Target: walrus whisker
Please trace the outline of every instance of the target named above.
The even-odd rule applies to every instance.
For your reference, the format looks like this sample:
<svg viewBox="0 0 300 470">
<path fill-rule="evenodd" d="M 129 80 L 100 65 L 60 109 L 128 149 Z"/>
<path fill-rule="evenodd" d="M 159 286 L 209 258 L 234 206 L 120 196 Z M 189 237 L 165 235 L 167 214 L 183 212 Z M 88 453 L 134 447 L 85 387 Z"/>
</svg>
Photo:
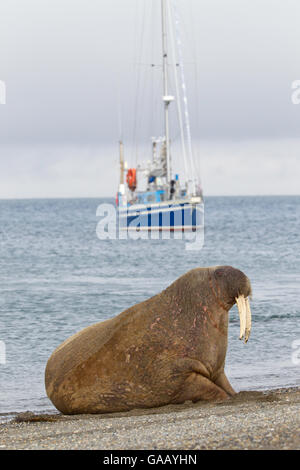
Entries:
<svg viewBox="0 0 300 470">
<path fill-rule="evenodd" d="M 237 306 L 240 319 L 240 335 L 239 339 L 241 340 L 245 335 L 246 325 L 246 303 L 245 298 L 243 295 L 239 295 L 236 299 Z"/>
</svg>

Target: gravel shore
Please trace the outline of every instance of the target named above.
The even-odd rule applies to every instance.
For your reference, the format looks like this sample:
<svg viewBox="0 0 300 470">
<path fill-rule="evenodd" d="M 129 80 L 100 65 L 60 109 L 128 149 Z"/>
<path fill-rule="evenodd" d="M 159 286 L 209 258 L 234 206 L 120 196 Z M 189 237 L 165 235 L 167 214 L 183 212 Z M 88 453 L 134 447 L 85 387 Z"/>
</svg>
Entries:
<svg viewBox="0 0 300 470">
<path fill-rule="evenodd" d="M 223 403 L 208 403 L 202 402 L 168 406 L 147 410 L 134 410 L 130 412 L 98 415 L 63 416 L 59 414 L 47 415 L 21 414 L 13 421 L 1 425 L 0 434 L 0 449 L 102 449 L 106 450 L 143 449 L 261 449 L 300 449 L 300 387 L 262 392 L 241 392 L 232 399 Z"/>
</svg>

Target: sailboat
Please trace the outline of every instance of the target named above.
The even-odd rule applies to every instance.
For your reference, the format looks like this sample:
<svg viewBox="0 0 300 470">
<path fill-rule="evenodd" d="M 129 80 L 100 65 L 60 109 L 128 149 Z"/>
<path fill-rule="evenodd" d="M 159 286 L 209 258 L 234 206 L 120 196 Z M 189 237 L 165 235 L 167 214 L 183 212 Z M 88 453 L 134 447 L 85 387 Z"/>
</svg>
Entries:
<svg viewBox="0 0 300 470">
<path fill-rule="evenodd" d="M 183 62 L 175 56 L 173 46 L 173 56 L 171 60 L 176 60 L 176 66 L 181 68 L 181 96 L 179 90 L 177 71 L 175 68 L 176 97 L 169 93 L 169 43 L 172 39 L 174 47 L 174 32 L 172 37 L 168 38 L 169 29 L 167 21 L 171 20 L 172 15 L 169 0 L 161 0 L 162 71 L 163 77 L 162 103 L 161 110 L 164 116 L 164 123 L 163 136 L 152 138 L 151 160 L 146 163 L 135 168 L 127 168 L 127 164 L 124 160 L 124 144 L 120 140 L 120 180 L 116 200 L 118 209 L 119 225 L 120 230 L 133 231 L 163 231 L 176 232 L 195 231 L 203 226 L 203 195 L 193 159 L 187 102 L 183 71 Z M 169 117 L 169 109 L 171 104 L 177 101 L 182 147 L 182 157 L 184 161 L 186 172 L 186 180 L 182 182 L 179 174 L 173 172 Z M 139 190 L 139 182 L 143 177 L 144 189 Z M 180 38 L 178 38 L 178 46 L 180 46 Z"/>
</svg>

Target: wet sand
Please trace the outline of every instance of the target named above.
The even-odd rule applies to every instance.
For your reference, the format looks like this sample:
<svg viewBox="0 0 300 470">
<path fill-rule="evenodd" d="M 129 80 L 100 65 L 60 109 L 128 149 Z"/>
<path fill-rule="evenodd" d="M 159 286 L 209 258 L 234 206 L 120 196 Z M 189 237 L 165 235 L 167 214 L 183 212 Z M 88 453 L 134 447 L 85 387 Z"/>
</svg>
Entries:
<svg viewBox="0 0 300 470">
<path fill-rule="evenodd" d="M 221 403 L 213 403 L 199 402 L 195 404 L 172 405 L 148 410 L 133 410 L 129 412 L 98 415 L 63 416 L 59 414 L 45 415 L 35 415 L 31 413 L 20 414 L 11 422 L 0 425 L 0 449 L 102 449 L 106 450 L 145 449 L 288 449 L 300 449 L 300 388 L 288 388 L 261 392 L 240 392 L 231 400 Z"/>
</svg>

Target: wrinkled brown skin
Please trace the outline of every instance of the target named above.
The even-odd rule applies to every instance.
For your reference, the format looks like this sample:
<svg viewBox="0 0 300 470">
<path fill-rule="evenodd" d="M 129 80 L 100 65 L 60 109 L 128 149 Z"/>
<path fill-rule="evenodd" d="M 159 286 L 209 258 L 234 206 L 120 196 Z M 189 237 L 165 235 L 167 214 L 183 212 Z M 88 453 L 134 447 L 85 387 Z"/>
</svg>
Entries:
<svg viewBox="0 0 300 470">
<path fill-rule="evenodd" d="M 224 369 L 227 346 L 228 312 L 235 302 L 235 297 L 242 293 L 245 297 L 251 294 L 250 281 L 242 272 L 229 266 L 192 269 L 159 294 L 126 310 L 114 318 L 88 327 L 66 340 L 53 352 L 46 366 L 45 381 L 47 395 L 58 410 L 65 414 L 118 412 L 138 408 L 154 407 L 191 400 L 195 402 L 199 400 L 226 400 L 235 393 L 224 373 Z"/>
</svg>

